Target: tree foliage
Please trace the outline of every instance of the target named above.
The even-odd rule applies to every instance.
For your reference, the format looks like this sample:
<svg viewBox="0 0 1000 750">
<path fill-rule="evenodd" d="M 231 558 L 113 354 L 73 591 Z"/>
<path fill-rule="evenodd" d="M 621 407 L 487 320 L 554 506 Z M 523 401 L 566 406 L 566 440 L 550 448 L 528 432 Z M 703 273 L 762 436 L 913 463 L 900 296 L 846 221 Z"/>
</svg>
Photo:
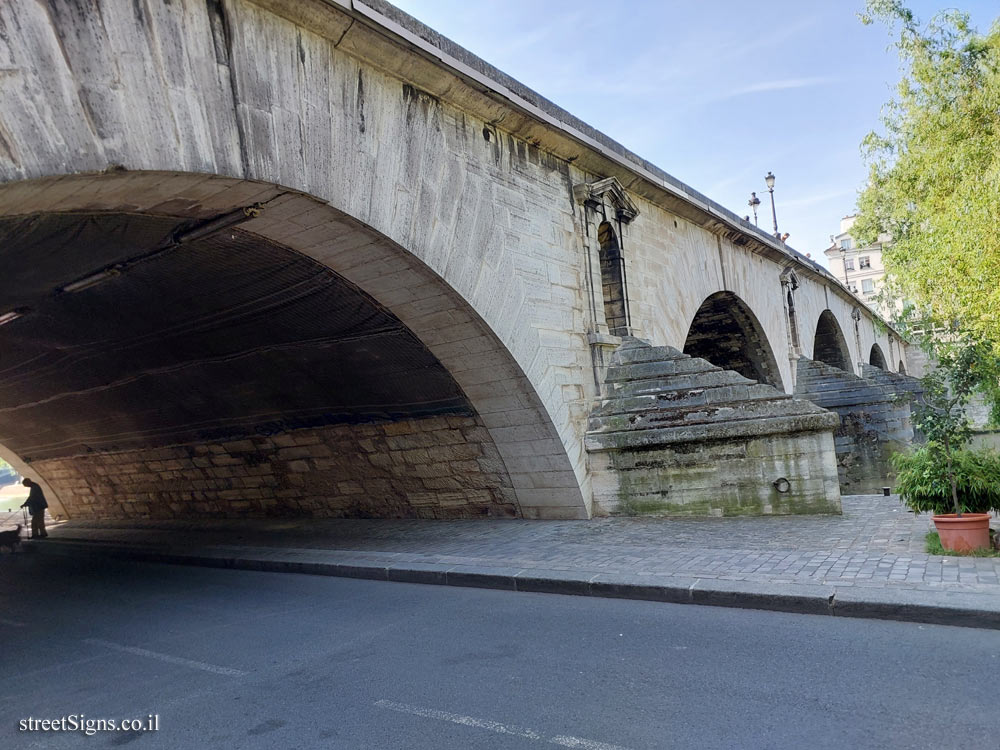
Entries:
<svg viewBox="0 0 1000 750">
<path fill-rule="evenodd" d="M 1000 20 L 984 35 L 970 28 L 968 16 L 955 11 L 944 12 L 923 27 L 900 0 L 869 0 L 862 22 L 883 21 L 893 30 L 904 73 L 896 98 L 883 109 L 884 132 L 869 134 L 862 145 L 869 164 L 869 181 L 859 198 L 859 217 L 852 230 L 860 244 L 873 244 L 884 231 L 893 238 L 882 254 L 888 271 L 895 278 L 902 294 L 936 319 L 958 327 L 981 341 L 1000 342 Z"/>
<path fill-rule="evenodd" d="M 891 459 L 898 472 L 897 488 L 905 503 L 916 512 L 930 511 L 936 514 L 973 512 L 980 513 L 1000 508 L 1000 456 L 993 452 L 964 450 L 971 437 L 971 426 L 965 409 L 975 392 L 982 389 L 983 381 L 996 383 L 997 360 L 991 348 L 982 343 L 950 337 L 936 348 L 937 366 L 921 379 L 924 391 L 916 406 L 915 425 L 927 440 L 927 444 L 910 454 L 895 454 Z"/>
</svg>

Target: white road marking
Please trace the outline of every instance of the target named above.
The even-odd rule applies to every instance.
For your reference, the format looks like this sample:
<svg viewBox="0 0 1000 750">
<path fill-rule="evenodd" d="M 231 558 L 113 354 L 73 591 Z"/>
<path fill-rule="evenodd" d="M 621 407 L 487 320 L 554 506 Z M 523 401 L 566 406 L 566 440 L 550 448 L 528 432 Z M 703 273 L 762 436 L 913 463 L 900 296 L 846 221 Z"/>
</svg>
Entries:
<svg viewBox="0 0 1000 750">
<path fill-rule="evenodd" d="M 26 627 L 25 623 L 17 621 L 4 618 L 0 618 L 0 624 L 5 625 L 12 627 Z"/>
<path fill-rule="evenodd" d="M 192 660 L 135 647 L 118 644 L 98 639 L 84 639 L 85 643 L 102 646 L 114 650 L 155 659 L 165 662 L 189 667 L 222 675 L 239 676 L 247 674 L 245 671 L 233 668 L 220 666 Z"/>
<path fill-rule="evenodd" d="M 549 742 L 569 748 L 577 748 L 581 750 L 628 750 L 620 746 L 569 736 L 558 736 L 549 738 Z"/>
<path fill-rule="evenodd" d="M 572 736 L 561 735 L 548 737 L 536 731 L 479 718 L 383 700 L 378 700 L 374 705 L 382 708 L 426 718 L 432 718 L 462 725 L 485 729 L 501 734 L 519 736 L 524 738 L 582 750 L 629 750 L 621 746 L 598 742 Z"/>
<path fill-rule="evenodd" d="M 513 735 L 535 740 L 542 740 L 542 736 L 533 731 L 499 723 L 437 710 L 380 700 L 375 703 L 376 706 L 399 712 L 427 718 L 433 718 L 463 725 L 486 729 L 499 733 Z"/>
</svg>

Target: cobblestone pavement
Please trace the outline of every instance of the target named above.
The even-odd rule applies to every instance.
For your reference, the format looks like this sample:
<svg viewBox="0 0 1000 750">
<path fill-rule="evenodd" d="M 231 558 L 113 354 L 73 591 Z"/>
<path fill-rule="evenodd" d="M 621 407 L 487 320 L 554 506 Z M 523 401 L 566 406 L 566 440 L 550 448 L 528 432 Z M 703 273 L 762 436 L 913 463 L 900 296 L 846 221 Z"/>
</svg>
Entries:
<svg viewBox="0 0 1000 750">
<path fill-rule="evenodd" d="M 777 583 L 821 583 L 848 586 L 962 591 L 1000 594 L 1000 558 L 941 557 L 924 554 L 924 536 L 931 526 L 930 517 L 909 514 L 897 497 L 867 496 L 843 497 L 844 515 L 713 519 L 597 519 L 589 521 L 443 521 L 309 520 L 96 523 L 74 522 L 53 526 L 52 537 L 148 545 L 237 547 L 246 546 L 350 552 L 353 557 L 402 562 L 603 573 L 609 572 Z"/>
</svg>

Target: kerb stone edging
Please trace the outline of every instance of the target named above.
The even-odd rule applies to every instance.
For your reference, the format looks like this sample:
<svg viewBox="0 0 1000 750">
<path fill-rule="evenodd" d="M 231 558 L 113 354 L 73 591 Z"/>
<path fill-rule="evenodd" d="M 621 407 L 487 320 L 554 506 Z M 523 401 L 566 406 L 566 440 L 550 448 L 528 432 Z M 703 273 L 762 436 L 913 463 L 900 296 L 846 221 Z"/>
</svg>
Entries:
<svg viewBox="0 0 1000 750">
<path fill-rule="evenodd" d="M 983 607 L 987 595 L 955 591 L 934 592 L 883 588 L 861 588 L 814 584 L 786 584 L 613 572 L 573 571 L 386 561 L 371 554 L 331 550 L 236 547 L 205 547 L 193 552 L 168 548 L 141 548 L 98 542 L 50 539 L 43 543 L 25 543 L 25 551 L 72 555 L 80 554 L 116 559 L 267 572 L 295 573 L 385 581 L 484 588 L 522 592 L 563 594 L 765 610 L 790 613 L 904 621 L 1000 630 L 1000 600 L 990 599 L 991 607 Z"/>
</svg>

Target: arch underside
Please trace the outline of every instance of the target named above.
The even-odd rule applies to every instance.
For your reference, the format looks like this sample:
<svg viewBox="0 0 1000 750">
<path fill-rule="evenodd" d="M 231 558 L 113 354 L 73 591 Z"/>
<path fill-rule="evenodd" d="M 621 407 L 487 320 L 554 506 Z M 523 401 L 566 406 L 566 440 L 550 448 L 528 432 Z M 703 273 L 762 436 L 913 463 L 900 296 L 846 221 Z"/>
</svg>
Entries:
<svg viewBox="0 0 1000 750">
<path fill-rule="evenodd" d="M 309 197 L 246 181 L 188 175 L 191 187 L 150 206 L 165 177 L 133 174 L 98 178 L 123 185 L 120 196 L 96 200 L 81 189 L 75 200 L 49 211 L 22 211 L 47 202 L 37 199 L 19 207 L 17 186 L 6 186 L 8 216 L 0 216 L 0 245 L 6 272 L 0 282 L 5 304 L 24 315 L 0 327 L 0 445 L 22 459 L 53 489 L 70 517 L 160 517 L 286 515 L 389 517 L 550 516 L 527 471 L 520 470 L 519 437 L 490 425 L 525 424 L 543 454 L 557 452 L 538 424 L 545 417 L 496 337 L 439 280 L 371 230 Z M 260 201 L 265 205 L 259 218 L 240 217 L 236 224 L 198 237 L 211 220 Z M 565 502 L 555 517 L 584 517 L 585 508 Z M 552 474 L 565 483 L 572 472 L 552 457 Z M 229 199 L 195 199 L 211 182 L 214 195 L 230 192 Z M 407 301 L 391 310 L 375 296 L 397 301 L 404 292 Z M 146 188 L 146 205 L 135 205 Z"/>
<path fill-rule="evenodd" d="M 845 337 L 836 319 L 830 310 L 824 310 L 821 314 L 818 321 L 815 334 L 813 348 L 813 360 L 820 361 L 848 372 L 853 372 L 852 361 Z"/>
<path fill-rule="evenodd" d="M 223 440 L 249 433 L 270 434 L 296 428 L 345 423 L 387 421 L 445 415 L 473 415 L 472 407 L 444 368 L 401 322 L 335 273 L 264 238 L 235 228 L 180 245 L 80 291 L 57 292 L 61 286 L 148 253 L 191 223 L 176 218 L 122 214 L 51 214 L 0 219 L 0 244 L 4 249 L 3 298 L 14 308 L 28 308 L 28 314 L 0 330 L 6 355 L 0 383 L 0 441 L 29 461 L 160 444 Z"/>
<path fill-rule="evenodd" d="M 708 297 L 702 304 L 692 320 L 683 351 L 690 356 L 702 358 L 721 368 L 735 371 L 747 378 L 783 389 L 780 373 L 771 349 L 759 321 L 746 304 L 732 292 L 718 292 Z"/>
</svg>

